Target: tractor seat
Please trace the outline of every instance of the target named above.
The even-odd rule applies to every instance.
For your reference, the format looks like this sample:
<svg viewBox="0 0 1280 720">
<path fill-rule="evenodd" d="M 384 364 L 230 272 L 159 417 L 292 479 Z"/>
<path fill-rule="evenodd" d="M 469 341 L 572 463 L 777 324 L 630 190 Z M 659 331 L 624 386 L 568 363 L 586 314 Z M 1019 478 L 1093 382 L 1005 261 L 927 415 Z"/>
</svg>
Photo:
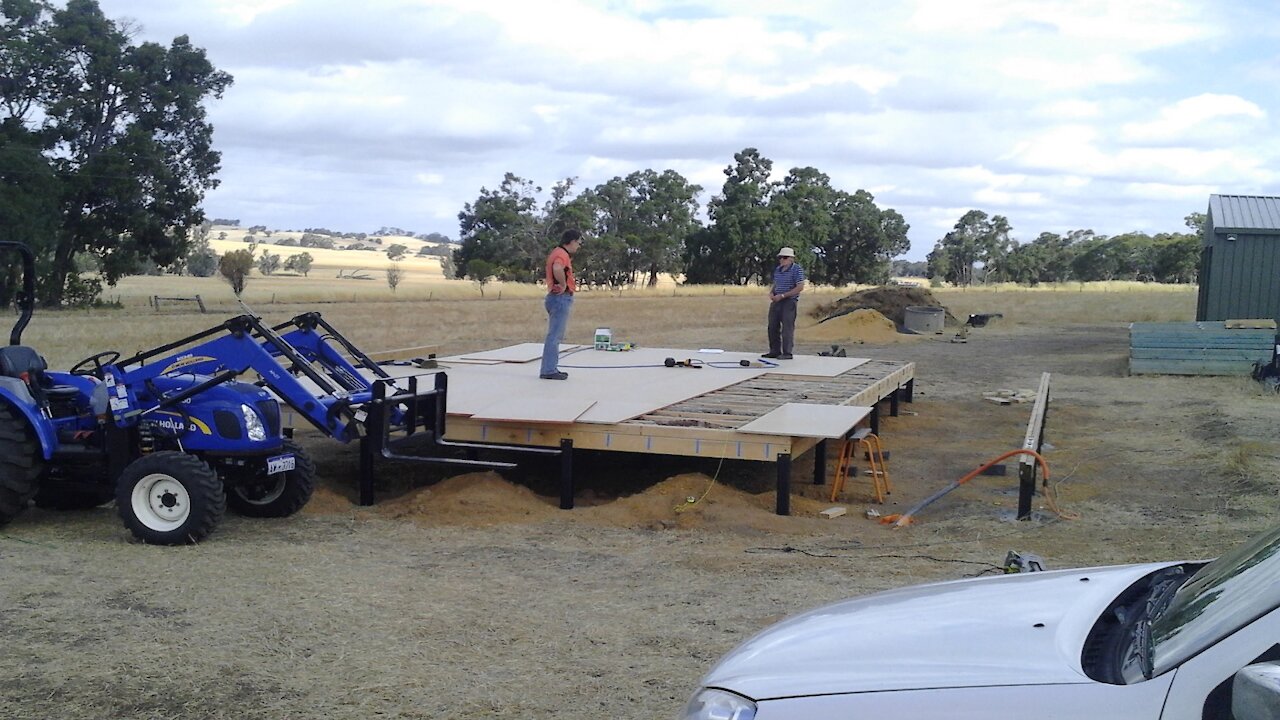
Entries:
<svg viewBox="0 0 1280 720">
<path fill-rule="evenodd" d="M 37 395 L 43 393 L 44 397 L 50 400 L 74 399 L 80 392 L 75 385 L 54 385 L 46 374 L 47 362 L 31 347 L 18 345 L 0 346 L 0 375 L 20 379 L 26 374 L 28 385 L 39 389 L 32 392 Z"/>
<path fill-rule="evenodd" d="M 19 345 L 0 346 L 0 375 L 21 379 L 24 374 L 34 380 L 42 376 L 47 367 L 46 360 L 31 347 Z"/>
</svg>

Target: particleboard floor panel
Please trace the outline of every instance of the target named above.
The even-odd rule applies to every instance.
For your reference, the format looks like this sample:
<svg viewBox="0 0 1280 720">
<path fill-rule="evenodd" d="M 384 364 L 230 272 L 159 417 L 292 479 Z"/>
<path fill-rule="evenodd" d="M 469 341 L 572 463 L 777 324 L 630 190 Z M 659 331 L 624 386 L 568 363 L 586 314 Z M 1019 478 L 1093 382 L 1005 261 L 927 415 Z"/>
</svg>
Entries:
<svg viewBox="0 0 1280 720">
<path fill-rule="evenodd" d="M 782 453 L 801 454 L 838 430 L 810 425 L 811 416 L 833 412 L 838 424 L 890 397 L 915 380 L 913 362 L 802 356 L 780 368 L 737 366 L 737 360 L 759 361 L 752 353 L 701 353 L 697 351 L 648 348 L 649 353 L 582 350 L 565 354 L 561 364 L 571 376 L 567 381 L 540 380 L 536 360 L 524 363 L 460 364 L 441 368 L 448 378 L 449 440 L 555 447 L 567 439 L 580 449 L 773 461 Z M 431 387 L 433 372 L 410 366 L 383 365 L 385 372 L 396 377 L 419 376 L 419 387 Z M 816 410 L 788 409 L 770 419 L 791 418 L 796 422 L 746 427 L 788 404 L 814 406 Z M 663 367 L 664 357 L 701 359 L 715 363 L 699 369 Z M 288 409 L 287 425 L 300 425 Z"/>
<path fill-rule="evenodd" d="M 471 416 L 474 420 L 513 421 L 532 421 L 550 423 L 572 423 L 593 405 L 594 401 L 571 398 L 545 398 L 523 397 L 502 400 L 478 411 Z"/>
<path fill-rule="evenodd" d="M 494 360 L 503 362 L 524 363 L 542 359 L 543 343 L 523 343 L 498 349 L 443 358 L 440 360 Z M 585 346 L 571 344 L 561 344 L 559 348 L 562 356 L 567 352 L 579 349 Z"/>
<path fill-rule="evenodd" d="M 772 435 L 784 435 L 833 439 L 843 437 L 860 422 L 869 416 L 873 408 L 866 406 L 836 405 L 821 405 L 794 403 L 787 403 L 738 428 L 738 432 Z"/>
<path fill-rule="evenodd" d="M 453 415 L 482 415 L 485 420 L 503 414 L 500 405 L 518 398 L 550 396 L 588 405 L 589 409 L 576 419 L 582 423 L 615 424 L 764 374 L 834 377 L 866 363 L 867 359 L 800 356 L 791 361 L 777 361 L 777 367 L 761 363 L 758 356 L 750 353 L 712 353 L 666 348 L 642 348 L 625 352 L 596 351 L 586 346 L 567 346 L 575 349 L 563 353 L 558 367 L 571 375 L 565 382 L 538 379 L 541 345 L 527 343 L 506 348 L 463 356 L 466 361 L 444 369 L 449 375 L 449 412 Z M 701 367 L 665 367 L 665 359 L 669 357 L 681 361 L 692 360 Z M 526 357 L 534 349 L 537 356 L 527 361 L 488 362 L 496 359 Z M 744 359 L 753 365 L 747 368 L 738 364 Z M 487 364 L 472 363 L 477 357 Z M 413 368 L 403 374 L 413 374 Z"/>
</svg>

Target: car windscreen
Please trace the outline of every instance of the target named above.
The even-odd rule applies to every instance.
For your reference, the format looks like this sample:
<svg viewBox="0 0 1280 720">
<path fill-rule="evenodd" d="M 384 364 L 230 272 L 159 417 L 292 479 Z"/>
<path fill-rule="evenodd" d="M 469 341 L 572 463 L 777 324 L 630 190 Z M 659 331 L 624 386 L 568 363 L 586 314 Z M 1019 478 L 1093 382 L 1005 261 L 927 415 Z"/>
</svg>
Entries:
<svg viewBox="0 0 1280 720">
<path fill-rule="evenodd" d="M 1151 623 L 1151 659 L 1153 674 L 1158 675 L 1176 666 L 1256 619 L 1280 606 L 1280 527 L 1230 552 L 1203 567 L 1179 589 L 1170 603 Z"/>
</svg>

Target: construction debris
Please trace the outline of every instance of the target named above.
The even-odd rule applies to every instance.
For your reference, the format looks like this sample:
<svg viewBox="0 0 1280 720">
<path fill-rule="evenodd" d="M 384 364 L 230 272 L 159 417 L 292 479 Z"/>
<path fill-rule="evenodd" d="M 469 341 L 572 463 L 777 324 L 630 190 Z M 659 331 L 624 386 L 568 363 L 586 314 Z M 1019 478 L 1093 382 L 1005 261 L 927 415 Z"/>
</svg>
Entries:
<svg viewBox="0 0 1280 720">
<path fill-rule="evenodd" d="M 1001 405 L 1007 405 L 1017 403 L 1035 402 L 1037 395 L 1037 391 L 1028 389 L 1020 389 L 1016 390 L 1006 389 L 997 389 L 999 390 L 984 393 L 983 398 L 989 401 Z"/>
</svg>

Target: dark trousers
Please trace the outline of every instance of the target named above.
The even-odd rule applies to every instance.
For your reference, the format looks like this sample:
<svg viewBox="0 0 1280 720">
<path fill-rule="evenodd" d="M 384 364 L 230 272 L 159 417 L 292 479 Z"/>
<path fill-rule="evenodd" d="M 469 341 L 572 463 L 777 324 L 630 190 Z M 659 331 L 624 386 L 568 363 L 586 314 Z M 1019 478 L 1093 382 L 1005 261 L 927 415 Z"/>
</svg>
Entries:
<svg viewBox="0 0 1280 720">
<path fill-rule="evenodd" d="M 768 318 L 768 336 L 770 353 L 778 353 L 788 355 L 793 353 L 795 323 L 797 314 L 798 298 L 792 298 L 770 303 Z"/>
</svg>

